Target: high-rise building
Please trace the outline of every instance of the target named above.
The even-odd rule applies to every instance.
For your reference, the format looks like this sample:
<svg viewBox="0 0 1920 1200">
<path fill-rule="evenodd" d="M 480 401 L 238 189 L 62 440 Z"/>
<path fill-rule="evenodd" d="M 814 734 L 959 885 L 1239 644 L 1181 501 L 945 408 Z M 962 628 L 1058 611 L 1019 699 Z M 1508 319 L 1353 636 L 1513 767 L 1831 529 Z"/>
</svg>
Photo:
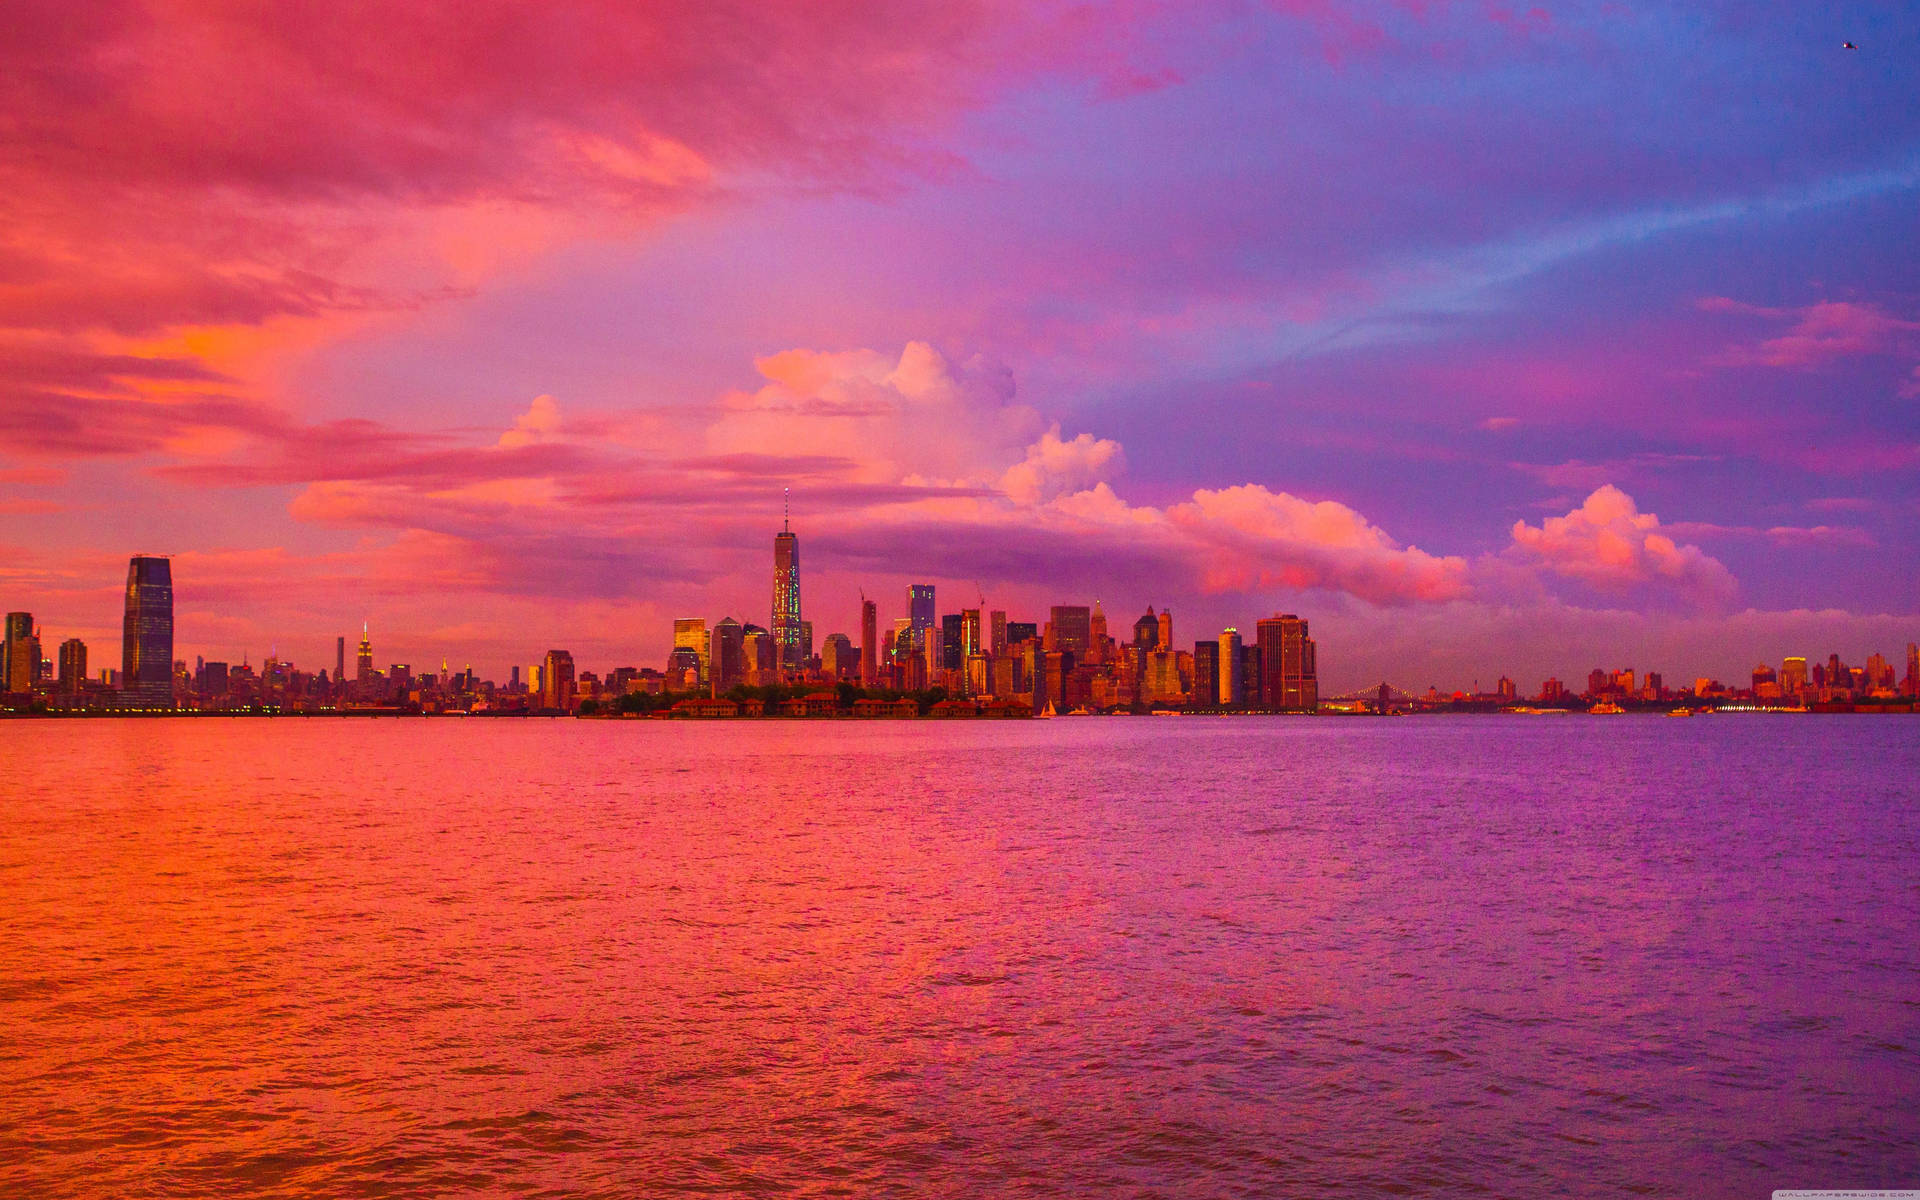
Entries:
<svg viewBox="0 0 1920 1200">
<path fill-rule="evenodd" d="M 769 683 L 775 657 L 769 632 L 759 626 L 749 623 L 742 626 L 742 645 L 741 656 L 743 667 L 741 682 L 749 686 L 763 686 Z"/>
<path fill-rule="evenodd" d="M 1144 615 L 1134 623 L 1134 630 L 1133 644 L 1143 651 L 1149 651 L 1159 646 L 1160 622 L 1151 604 Z"/>
<path fill-rule="evenodd" d="M 1779 677 L 1781 689 L 1784 694 L 1791 697 L 1797 697 L 1807 688 L 1809 681 L 1807 660 L 1803 657 L 1791 656 L 1784 659 Z"/>
<path fill-rule="evenodd" d="M 783 530 L 774 537 L 773 599 L 771 628 L 776 660 L 776 670 L 782 672 L 802 670 L 807 656 L 803 642 L 800 576 L 800 559 L 797 536 L 790 530 L 790 518 L 783 522 Z"/>
<path fill-rule="evenodd" d="M 1193 685 L 1191 705 L 1202 708 L 1213 708 L 1221 705 L 1220 688 L 1222 673 L 1220 669 L 1221 643 L 1217 640 L 1196 641 L 1193 656 Z"/>
<path fill-rule="evenodd" d="M 1007 613 L 1003 610 L 991 610 L 989 616 L 989 639 L 987 649 L 990 654 L 997 658 L 1006 655 L 1008 644 L 1008 626 Z"/>
<path fill-rule="evenodd" d="M 936 624 L 935 593 L 935 586 L 931 584 L 911 584 L 908 590 L 908 618 L 912 629 L 930 629 Z"/>
<path fill-rule="evenodd" d="M 843 633 L 828 634 L 822 645 L 822 670 L 836 679 L 843 679 L 852 676 L 858 668 L 858 660 L 851 639 Z"/>
<path fill-rule="evenodd" d="M 744 659 L 744 631 L 742 625 L 729 615 L 717 623 L 711 633 L 709 671 L 711 695 L 720 696 L 744 682 L 747 665 Z"/>
<path fill-rule="evenodd" d="M 1039 632 L 1035 622 L 1013 622 L 1009 621 L 1007 629 L 1008 642 L 1010 646 L 1016 646 L 1024 642 L 1031 641 L 1039 637 Z"/>
<path fill-rule="evenodd" d="M 157 556 L 134 556 L 129 563 L 123 624 L 122 694 L 126 702 L 142 707 L 171 707 L 173 698 L 173 596 L 169 559 Z"/>
<path fill-rule="evenodd" d="M 1241 705 L 1256 706 L 1260 704 L 1263 673 L 1261 649 L 1257 641 L 1254 645 L 1241 645 L 1237 669 L 1238 687 Z"/>
<path fill-rule="evenodd" d="M 983 651 L 981 640 L 982 611 L 978 608 L 961 610 L 961 653 L 963 660 Z"/>
<path fill-rule="evenodd" d="M 76 637 L 62 643 L 59 649 L 58 686 L 63 693 L 73 695 L 80 691 L 87 674 L 87 649 L 85 643 Z"/>
<path fill-rule="evenodd" d="M 346 640 L 344 636 L 336 636 L 336 654 L 335 683 L 343 682 L 345 678 L 345 654 Z"/>
<path fill-rule="evenodd" d="M 1219 673 L 1217 688 L 1218 703 L 1223 706 L 1236 706 L 1246 702 L 1240 686 L 1240 664 L 1243 657 L 1242 638 L 1235 627 L 1227 627 L 1217 640 L 1218 669 Z M 1196 673 L 1199 660 L 1196 654 Z"/>
<path fill-rule="evenodd" d="M 1174 646 L 1171 614 L 1170 609 L 1163 609 L 1159 615 L 1159 629 L 1157 645 L 1160 649 L 1171 652 Z"/>
<path fill-rule="evenodd" d="M 1047 648 L 1052 652 L 1073 654 L 1076 662 L 1086 657 L 1091 645 L 1091 610 L 1086 606 L 1054 606 L 1051 610 L 1049 626 L 1052 640 Z"/>
<path fill-rule="evenodd" d="M 1293 614 L 1280 614 L 1257 622 L 1257 637 L 1262 664 L 1260 702 L 1265 707 L 1285 711 L 1315 711 L 1318 706 L 1317 675 L 1315 644 L 1309 635 L 1308 622 Z"/>
<path fill-rule="evenodd" d="M 941 620 L 940 637 L 940 649 L 937 669 L 947 671 L 958 671 L 962 668 L 965 654 L 964 645 L 964 614 L 944 614 Z"/>
<path fill-rule="evenodd" d="M 700 667 L 698 654 L 694 649 L 684 646 L 675 646 L 670 651 L 665 667 L 669 689 L 676 691 L 691 691 L 700 688 Z"/>
<path fill-rule="evenodd" d="M 5 620 L 4 642 L 0 644 L 0 691 L 22 693 L 32 692 L 36 678 L 40 652 L 31 614 L 26 612 L 7 613 Z"/>
<path fill-rule="evenodd" d="M 863 687 L 877 687 L 879 663 L 877 607 L 875 602 L 862 597 L 861 616 L 860 681 Z"/>
<path fill-rule="evenodd" d="M 710 662 L 709 658 L 710 642 L 704 618 L 676 618 L 673 625 L 673 644 L 676 649 L 687 649 L 693 652 L 698 681 L 704 687 L 709 681 Z"/>
<path fill-rule="evenodd" d="M 1909 642 L 1906 651 L 1906 669 L 1904 679 L 1904 690 L 1910 696 L 1920 696 L 1920 643 Z"/>
<path fill-rule="evenodd" d="M 1108 645 L 1109 639 L 1107 618 L 1097 599 L 1091 610 L 1089 620 L 1089 629 L 1088 662 L 1097 665 L 1102 664 L 1106 661 L 1109 651 Z"/>
<path fill-rule="evenodd" d="M 562 650 L 549 650 L 545 657 L 542 673 L 541 708 L 560 711 L 570 711 L 574 705 L 576 687 L 574 662 L 570 652 Z"/>
<path fill-rule="evenodd" d="M 370 683 L 374 675 L 373 653 L 367 623 L 363 622 L 363 633 L 357 648 L 357 661 L 356 680 L 361 683 Z"/>
</svg>

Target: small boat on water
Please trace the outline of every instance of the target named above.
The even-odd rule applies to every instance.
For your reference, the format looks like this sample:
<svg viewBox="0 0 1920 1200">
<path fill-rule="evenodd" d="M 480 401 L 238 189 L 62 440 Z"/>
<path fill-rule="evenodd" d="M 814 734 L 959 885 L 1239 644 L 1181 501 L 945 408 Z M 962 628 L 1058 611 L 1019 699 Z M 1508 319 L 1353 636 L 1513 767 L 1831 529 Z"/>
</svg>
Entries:
<svg viewBox="0 0 1920 1200">
<path fill-rule="evenodd" d="M 1604 701 L 1593 706 L 1587 711 L 1592 715 L 1621 715 L 1626 711 L 1619 706 L 1610 702 Z"/>
<path fill-rule="evenodd" d="M 1695 715 L 1694 710 L 1686 707 L 1680 707 L 1669 711 L 1666 715 L 1669 717 L 1691 717 Z"/>
<path fill-rule="evenodd" d="M 1050 700 L 1043 711 L 1035 715 L 1035 719 L 1051 719 L 1059 716 L 1053 704 Z"/>
</svg>

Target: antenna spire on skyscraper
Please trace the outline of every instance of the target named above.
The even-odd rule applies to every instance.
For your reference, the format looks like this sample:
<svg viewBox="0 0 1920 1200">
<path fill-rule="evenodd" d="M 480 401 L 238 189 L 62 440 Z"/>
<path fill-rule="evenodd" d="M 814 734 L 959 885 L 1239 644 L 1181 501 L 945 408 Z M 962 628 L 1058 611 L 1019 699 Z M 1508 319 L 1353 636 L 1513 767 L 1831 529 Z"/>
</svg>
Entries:
<svg viewBox="0 0 1920 1200">
<path fill-rule="evenodd" d="M 783 488 L 783 531 L 790 531 L 790 486 Z"/>
</svg>

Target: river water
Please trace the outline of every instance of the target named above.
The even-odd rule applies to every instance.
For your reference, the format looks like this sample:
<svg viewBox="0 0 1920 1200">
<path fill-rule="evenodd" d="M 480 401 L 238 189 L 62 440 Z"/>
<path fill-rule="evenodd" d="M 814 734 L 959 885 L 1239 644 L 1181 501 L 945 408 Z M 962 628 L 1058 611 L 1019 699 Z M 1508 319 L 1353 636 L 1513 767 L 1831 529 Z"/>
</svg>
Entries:
<svg viewBox="0 0 1920 1200">
<path fill-rule="evenodd" d="M 1757 1197 L 1780 1188 L 1920 1186 L 1920 722 L 1903 716 L 1706 718 L 1100 719 L 986 723 L 196 720 L 0 721 L 0 1195 L 13 1196 L 1626 1196 Z"/>
</svg>

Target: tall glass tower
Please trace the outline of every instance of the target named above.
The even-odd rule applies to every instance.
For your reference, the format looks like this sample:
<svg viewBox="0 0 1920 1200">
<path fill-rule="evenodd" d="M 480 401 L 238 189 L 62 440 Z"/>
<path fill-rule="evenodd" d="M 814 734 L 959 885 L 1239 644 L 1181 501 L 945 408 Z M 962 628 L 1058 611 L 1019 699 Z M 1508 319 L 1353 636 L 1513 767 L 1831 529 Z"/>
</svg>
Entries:
<svg viewBox="0 0 1920 1200">
<path fill-rule="evenodd" d="M 797 671 L 803 668 L 806 655 L 801 614 L 801 595 L 797 536 L 790 529 L 790 516 L 783 520 L 783 530 L 774 538 L 774 568 L 771 630 L 778 669 L 782 671 Z"/>
<path fill-rule="evenodd" d="M 172 704 L 173 633 L 174 627 L 170 562 L 166 557 L 136 556 L 129 561 L 123 627 L 122 693 L 126 702 L 139 707 L 167 708 Z"/>
<path fill-rule="evenodd" d="M 935 587 L 931 584 L 913 584 L 909 586 L 908 605 L 911 629 L 930 629 L 936 624 L 935 607 Z"/>
</svg>

